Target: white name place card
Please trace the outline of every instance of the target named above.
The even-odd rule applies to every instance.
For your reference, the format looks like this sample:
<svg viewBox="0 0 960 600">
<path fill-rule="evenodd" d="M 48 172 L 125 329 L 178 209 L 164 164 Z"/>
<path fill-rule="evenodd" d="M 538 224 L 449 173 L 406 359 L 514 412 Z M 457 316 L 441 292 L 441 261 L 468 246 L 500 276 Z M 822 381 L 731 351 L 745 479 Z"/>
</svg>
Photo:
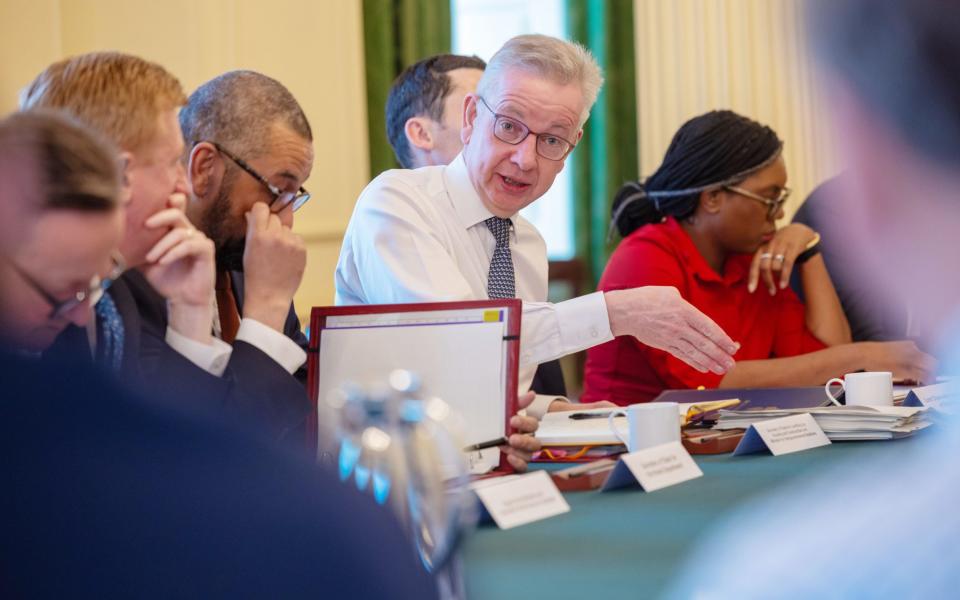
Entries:
<svg viewBox="0 0 960 600">
<path fill-rule="evenodd" d="M 674 441 L 623 455 L 600 491 L 607 491 L 638 484 L 647 493 L 703 476 L 702 472 L 680 442 Z"/>
<path fill-rule="evenodd" d="M 537 471 L 528 474 L 506 478 L 501 482 L 490 480 L 479 486 L 474 486 L 474 490 L 485 508 L 490 514 L 500 529 L 508 529 L 568 512 L 571 509 L 546 471 Z"/>
<path fill-rule="evenodd" d="M 749 427 L 733 454 L 738 455 L 767 451 L 776 456 L 800 451 L 831 444 L 829 439 L 809 413 L 773 419 L 755 423 Z"/>
<path fill-rule="evenodd" d="M 905 406 L 921 406 L 933 408 L 945 412 L 949 412 L 960 400 L 960 386 L 955 382 L 951 382 L 913 388 L 908 394 L 903 404 Z"/>
</svg>

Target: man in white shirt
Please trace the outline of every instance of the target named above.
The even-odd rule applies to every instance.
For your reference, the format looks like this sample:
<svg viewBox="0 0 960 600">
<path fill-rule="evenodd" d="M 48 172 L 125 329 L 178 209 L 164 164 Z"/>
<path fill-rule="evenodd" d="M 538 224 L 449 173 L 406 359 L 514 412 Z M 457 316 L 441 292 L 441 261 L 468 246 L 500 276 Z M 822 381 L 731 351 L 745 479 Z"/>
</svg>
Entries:
<svg viewBox="0 0 960 600">
<path fill-rule="evenodd" d="M 634 335 L 643 342 L 670 351 L 700 369 L 722 373 L 731 367 L 737 346 L 713 322 L 680 298 L 674 288 L 645 288 L 593 294 L 557 304 L 547 303 L 547 259 L 544 241 L 535 228 L 517 213 L 548 191 L 581 133 L 602 81 L 598 65 L 582 47 L 545 36 L 534 35 L 514 37 L 491 59 L 475 93 L 469 93 L 463 107 L 462 152 L 450 165 L 380 174 L 361 194 L 347 230 L 335 276 L 337 304 L 353 304 L 469 300 L 515 296 L 524 300 L 521 346 L 521 391 L 527 391 L 537 364 L 608 341 L 615 335 Z M 566 407 L 554 397 L 537 397 L 527 411 L 534 416 Z"/>
<path fill-rule="evenodd" d="M 426 58 L 407 67 L 395 80 L 389 92 L 386 107 L 386 126 L 388 138 L 397 160 L 403 168 L 414 169 L 426 166 L 449 165 L 464 148 L 460 136 L 463 106 L 466 94 L 474 92 L 486 66 L 483 60 L 475 56 L 440 54 Z M 567 392 L 559 359 L 539 364 L 530 387 L 538 393 L 565 396 Z"/>
</svg>

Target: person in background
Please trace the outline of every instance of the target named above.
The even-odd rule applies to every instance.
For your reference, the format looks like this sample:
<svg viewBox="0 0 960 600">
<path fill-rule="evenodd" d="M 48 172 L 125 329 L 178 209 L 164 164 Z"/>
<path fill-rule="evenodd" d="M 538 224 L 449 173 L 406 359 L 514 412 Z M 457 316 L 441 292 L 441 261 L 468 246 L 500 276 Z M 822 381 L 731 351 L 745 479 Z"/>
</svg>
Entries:
<svg viewBox="0 0 960 600">
<path fill-rule="evenodd" d="M 892 305 L 883 301 L 881 292 L 862 277 L 862 267 L 854 258 L 854 254 L 849 247 L 848 231 L 850 227 L 840 217 L 843 211 L 842 203 L 850 201 L 843 193 L 842 174 L 823 183 L 813 190 L 793 216 L 792 222 L 804 224 L 823 234 L 820 245 L 821 254 L 829 271 L 845 314 L 849 322 L 853 341 L 887 341 L 926 337 L 913 326 L 913 316 L 910 304 Z M 802 296 L 802 288 L 795 286 L 796 292 Z"/>
<path fill-rule="evenodd" d="M 808 27 L 820 66 L 844 163 L 842 218 L 847 225 L 847 246 L 863 266 L 862 276 L 870 278 L 891 305 L 913 301 L 918 327 L 939 333 L 936 354 L 948 369 L 960 367 L 960 309 L 960 275 L 955 264 L 960 251 L 960 103 L 956 73 L 960 67 L 960 6 L 929 0 L 851 0 L 810 2 L 812 21 Z M 943 419 L 927 435 L 905 442 L 896 462 L 873 460 L 864 453 L 743 507 L 736 515 L 719 521 L 720 528 L 697 545 L 698 551 L 680 571 L 670 598 L 940 598 L 954 595 L 960 558 L 955 549 L 960 526 L 954 504 L 960 489 L 960 471 L 951 462 L 960 450 L 956 419 Z M 718 555 L 750 557 L 751 569 L 719 569 L 708 578 L 702 577 L 704 560 L 715 560 Z"/>
<path fill-rule="evenodd" d="M 460 136 L 465 95 L 474 92 L 486 66 L 485 62 L 476 57 L 442 54 L 426 58 L 410 66 L 399 75 L 391 87 L 386 106 L 386 119 L 388 139 L 401 166 L 407 169 L 450 164 L 461 151 L 463 146 Z M 562 397 L 567 394 L 559 359 L 539 364 L 530 387 L 538 394 Z"/>
<path fill-rule="evenodd" d="M 460 153 L 462 146 L 460 135 L 463 103 L 466 94 L 474 92 L 486 66 L 483 60 L 474 56 L 441 54 L 426 58 L 406 68 L 395 80 L 389 92 L 386 107 L 386 125 L 388 139 L 401 166 L 406 169 L 448 164 Z"/>
<path fill-rule="evenodd" d="M 251 318 L 228 341 L 215 334 L 215 244 L 189 221 L 185 209 L 189 190 L 183 162 L 185 148 L 177 113 L 187 100 L 178 80 L 161 66 L 124 53 L 97 52 L 65 59 L 46 68 L 25 91 L 22 108 L 49 107 L 64 109 L 112 139 L 119 148 L 127 194 L 126 229 L 120 251 L 129 268 L 97 305 L 98 318 L 86 328 L 69 327 L 48 352 L 48 357 L 91 357 L 132 385 L 154 387 L 171 403 L 187 398 L 224 419 L 239 421 L 274 439 L 287 438 L 300 445 L 301 437 L 290 433 L 300 429 L 310 408 L 302 385 L 290 375 L 305 361 L 305 352 L 281 332 L 290 302 L 286 288 L 269 282 L 270 291 L 250 298 L 246 310 Z M 272 225 L 265 204 L 250 225 L 260 247 L 288 249 L 290 234 Z M 290 270 L 302 274 L 304 255 L 301 247 L 293 260 L 279 261 L 267 270 L 278 277 Z M 281 257 L 263 251 L 257 255 L 265 261 Z"/>
<path fill-rule="evenodd" d="M 699 372 L 665 352 L 625 336 L 587 351 L 584 401 L 609 400 L 621 404 L 650 401 L 665 389 L 806 386 L 822 384 L 830 378 L 858 370 L 892 371 L 897 378 L 930 381 L 936 362 L 910 342 L 851 343 L 850 330 L 819 249 L 820 235 L 809 227 L 796 223 L 776 228 L 789 192 L 781 141 L 773 130 L 731 111 L 712 111 L 687 121 L 675 135 L 658 170 L 643 183 L 630 182 L 621 189 L 613 203 L 613 223 L 623 237 L 601 277 L 599 288 L 603 292 L 649 285 L 674 286 L 686 300 L 704 312 L 740 342 L 736 365 L 724 374 Z M 788 285 L 792 271 L 798 269 L 806 301 L 803 305 Z"/>
<path fill-rule="evenodd" d="M 113 52 L 96 52 L 68 58 L 50 65 L 34 79 L 21 96 L 21 109 L 47 108 L 63 110 L 104 135 L 119 149 L 117 160 L 123 165 L 125 230 L 120 252 L 129 270 L 96 305 L 97 319 L 86 328 L 68 328 L 53 351 L 79 356 L 91 356 L 97 363 L 131 381 L 138 381 L 143 375 L 140 311 L 132 290 L 141 287 L 154 288 L 169 302 L 170 322 L 157 345 L 171 349 L 167 356 L 177 355 L 212 371 L 221 371 L 225 349 L 217 345 L 209 333 L 210 295 L 205 286 L 212 274 L 213 245 L 188 222 L 183 211 L 187 183 L 178 159 L 183 150 L 175 114 L 185 98 L 179 82 L 161 66 L 130 55 Z"/>
</svg>

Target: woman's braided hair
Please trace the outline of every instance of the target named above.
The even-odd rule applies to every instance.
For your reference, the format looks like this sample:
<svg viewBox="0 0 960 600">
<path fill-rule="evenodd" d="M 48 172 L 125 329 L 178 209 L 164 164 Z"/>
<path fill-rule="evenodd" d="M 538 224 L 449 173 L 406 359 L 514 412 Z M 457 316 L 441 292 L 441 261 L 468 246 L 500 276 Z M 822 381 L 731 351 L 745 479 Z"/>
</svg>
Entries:
<svg viewBox="0 0 960 600">
<path fill-rule="evenodd" d="M 659 222 L 669 215 L 681 221 L 691 216 L 696 209 L 701 192 L 736 184 L 755 172 L 773 163 L 780 155 L 783 143 L 772 129 L 728 110 L 710 112 L 689 120 L 674 135 L 661 165 L 645 182 L 634 181 L 626 183 L 616 194 L 612 207 L 611 231 L 615 226 L 623 238 L 643 225 Z"/>
</svg>

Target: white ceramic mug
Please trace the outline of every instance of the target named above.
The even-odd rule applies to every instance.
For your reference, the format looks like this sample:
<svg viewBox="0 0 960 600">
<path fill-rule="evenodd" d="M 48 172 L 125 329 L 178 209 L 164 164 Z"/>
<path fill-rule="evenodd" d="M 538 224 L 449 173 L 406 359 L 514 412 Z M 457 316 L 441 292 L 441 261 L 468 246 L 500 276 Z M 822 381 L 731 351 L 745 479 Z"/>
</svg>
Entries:
<svg viewBox="0 0 960 600">
<path fill-rule="evenodd" d="M 839 378 L 829 379 L 824 388 L 827 395 L 833 403 L 838 404 L 837 399 L 832 393 L 830 389 L 833 384 L 839 384 L 845 392 L 845 403 L 849 406 L 859 405 L 864 406 L 891 406 L 893 402 L 892 372 L 858 372 L 846 374 L 843 379 Z"/>
<path fill-rule="evenodd" d="M 608 423 L 615 436 L 626 444 L 628 451 L 631 452 L 674 441 L 680 441 L 680 420 L 678 404 L 674 402 L 652 402 L 648 403 L 630 405 L 624 409 L 613 411 L 608 417 Z M 614 421 L 616 416 L 623 416 L 627 417 L 628 431 L 626 436 L 618 429 Z"/>
</svg>

